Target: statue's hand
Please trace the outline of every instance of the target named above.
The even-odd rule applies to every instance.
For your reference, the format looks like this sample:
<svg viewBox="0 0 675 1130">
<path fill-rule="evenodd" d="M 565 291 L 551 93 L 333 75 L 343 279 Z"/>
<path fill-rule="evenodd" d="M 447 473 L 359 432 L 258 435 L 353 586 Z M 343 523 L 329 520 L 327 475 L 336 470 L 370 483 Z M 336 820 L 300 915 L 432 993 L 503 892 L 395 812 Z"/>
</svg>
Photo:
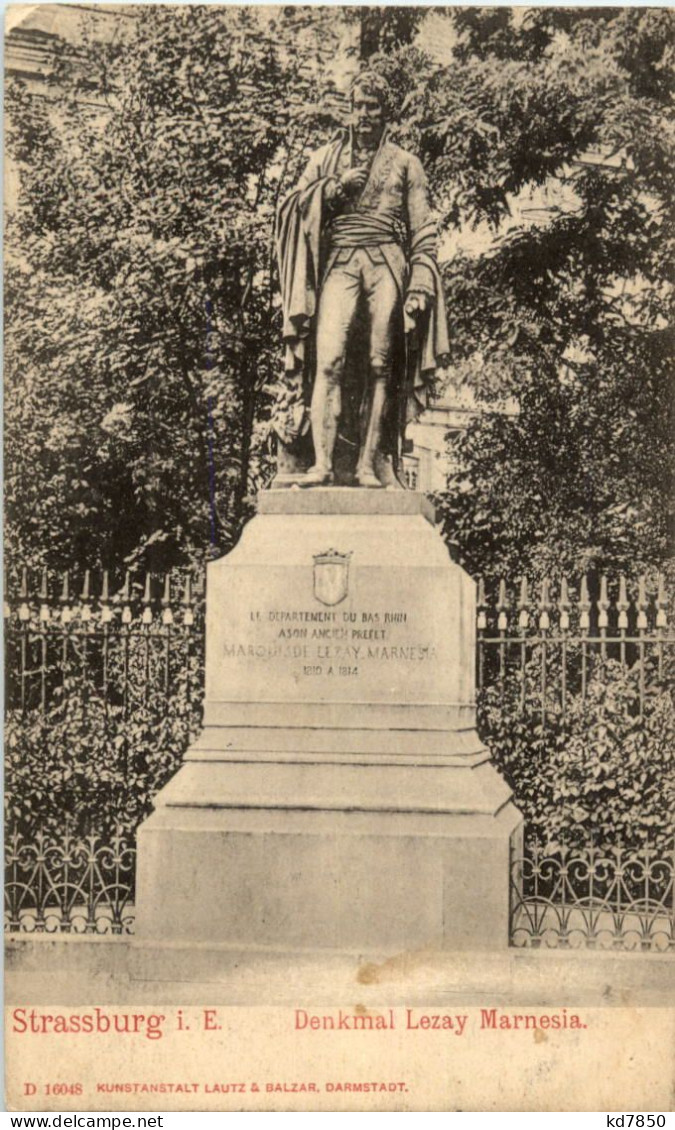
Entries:
<svg viewBox="0 0 675 1130">
<path fill-rule="evenodd" d="M 429 305 L 432 297 L 423 291 L 410 291 L 406 297 L 404 305 L 405 313 L 412 317 L 416 317 L 425 312 Z"/>
<path fill-rule="evenodd" d="M 344 173 L 339 182 L 342 190 L 345 194 L 351 195 L 355 195 L 363 189 L 367 180 L 368 172 L 366 168 L 357 168 Z"/>
</svg>

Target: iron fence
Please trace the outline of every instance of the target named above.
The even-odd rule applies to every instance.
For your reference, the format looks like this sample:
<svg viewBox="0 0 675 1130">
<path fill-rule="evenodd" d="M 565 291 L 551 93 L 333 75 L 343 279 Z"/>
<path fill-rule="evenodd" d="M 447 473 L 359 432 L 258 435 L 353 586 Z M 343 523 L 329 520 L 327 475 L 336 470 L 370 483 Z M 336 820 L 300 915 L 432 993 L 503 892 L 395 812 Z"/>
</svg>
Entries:
<svg viewBox="0 0 675 1130">
<path fill-rule="evenodd" d="M 54 720 L 66 714 L 76 699 L 78 736 L 99 730 L 104 716 L 109 748 L 123 762 L 122 783 L 145 779 L 149 796 L 157 782 L 147 758 L 128 775 L 137 718 L 180 718 L 173 756 L 179 756 L 199 728 L 203 685 L 204 579 L 191 574 L 113 580 L 105 572 L 95 584 L 90 573 L 51 578 L 44 572 L 31 587 L 25 570 L 5 604 L 7 711 L 19 730 L 38 720 L 49 734 Z M 669 628 L 669 606 L 663 577 L 652 582 L 582 578 L 577 585 L 545 581 L 534 599 L 525 580 L 510 590 L 503 581 L 491 597 L 479 582 L 477 616 L 477 678 L 479 703 L 488 693 L 500 700 L 516 685 L 523 712 L 535 691 L 543 723 L 563 719 L 573 697 L 584 699 L 592 679 L 610 658 L 637 672 L 638 708 L 642 713 L 652 677 L 664 685 L 671 667 L 675 637 Z M 673 949 L 675 930 L 672 849 L 593 845 L 570 848 L 531 845 L 511 865 L 511 939 L 513 946 L 572 947 L 579 945 L 633 949 Z M 141 809 L 119 826 L 98 824 L 89 835 L 80 825 L 28 824 L 11 809 L 12 772 L 6 778 L 10 812 L 6 840 L 6 930 L 23 932 L 130 933 L 134 922 L 135 828 Z M 20 799 L 31 786 L 30 770 L 20 783 Z M 149 729 L 144 742 L 151 748 L 157 731 Z"/>
<path fill-rule="evenodd" d="M 629 850 L 619 845 L 609 847 L 593 844 L 571 848 L 564 845 L 542 846 L 535 842 L 528 845 L 523 855 L 513 857 L 511 863 L 511 907 L 510 940 L 515 947 L 620 949 L 632 951 L 666 951 L 675 949 L 675 847 L 653 849 L 648 846 Z"/>
<path fill-rule="evenodd" d="M 51 933 L 127 934 L 133 932 L 134 914 L 132 902 L 134 885 L 136 851 L 134 837 L 119 831 L 103 840 L 96 835 L 77 837 L 66 831 L 62 838 L 40 832 L 28 843 L 17 833 L 8 834 L 5 844 L 5 930 L 10 932 Z"/>
<path fill-rule="evenodd" d="M 44 572 L 32 587 L 25 569 L 16 590 L 5 600 L 6 692 L 7 708 L 21 711 L 46 710 L 69 675 L 79 677 L 85 690 L 126 709 L 159 690 L 169 699 L 178 680 L 186 679 L 197 714 L 201 705 L 204 610 L 204 576 L 188 573 L 132 578 L 129 572 L 115 590 L 107 571 L 96 586 L 88 570 L 78 581 L 68 572 L 55 579 Z M 536 668 L 544 722 L 553 698 L 564 716 L 570 696 L 577 693 L 584 697 L 597 662 L 613 659 L 628 667 L 653 659 L 658 681 L 665 681 L 675 652 L 675 632 L 669 622 L 669 600 L 663 576 L 636 579 L 582 576 L 576 585 L 563 578 L 558 582 L 546 578 L 535 595 L 525 578 L 510 587 L 504 579 L 492 593 L 478 580 L 477 619 L 477 690 L 505 687 L 510 675 L 520 677 L 524 705 L 527 679 Z M 640 682 L 640 709 L 644 705 L 645 681 Z"/>
<path fill-rule="evenodd" d="M 589 948 L 659 952 L 675 950 L 675 846 L 665 849 L 580 846 L 569 848 L 560 845 L 545 847 L 531 842 L 521 856 L 512 856 L 510 942 L 515 947 L 546 948 Z M 6 837 L 5 931 L 31 933 L 134 934 L 134 910 L 135 842 L 121 830 L 106 842 L 93 835 L 78 838 L 67 833 L 60 840 L 40 832 L 33 842 L 24 842 L 16 833 Z"/>
<path fill-rule="evenodd" d="M 650 580 L 643 575 L 630 584 L 623 576 L 610 581 L 606 576 L 581 576 L 576 585 L 563 578 L 557 583 L 545 578 L 536 595 L 524 577 L 515 587 L 502 580 L 494 592 L 488 594 L 482 579 L 478 583 L 477 618 L 477 688 L 479 704 L 483 692 L 491 688 L 503 700 L 515 681 L 519 687 L 520 707 L 524 712 L 527 697 L 536 696 L 543 725 L 554 714 L 564 720 L 571 698 L 578 695 L 584 702 L 591 678 L 609 659 L 638 672 L 638 710 L 643 713 L 650 678 L 662 686 L 671 676 L 675 651 L 675 633 L 669 623 L 669 599 L 663 574 Z"/>
<path fill-rule="evenodd" d="M 204 577 L 187 573 L 137 579 L 127 573 L 122 584 L 115 591 L 108 572 L 103 572 L 97 592 L 88 570 L 77 585 L 68 571 L 55 583 L 44 570 L 38 585 L 31 589 L 27 571 L 23 571 L 18 591 L 5 599 L 6 706 L 9 711 L 27 712 L 46 711 L 57 703 L 66 683 L 71 695 L 79 690 L 84 701 L 95 695 L 110 705 L 119 706 L 125 718 L 135 706 L 146 704 L 152 694 L 161 694 L 168 703 L 180 684 L 198 716 L 202 692 Z"/>
</svg>

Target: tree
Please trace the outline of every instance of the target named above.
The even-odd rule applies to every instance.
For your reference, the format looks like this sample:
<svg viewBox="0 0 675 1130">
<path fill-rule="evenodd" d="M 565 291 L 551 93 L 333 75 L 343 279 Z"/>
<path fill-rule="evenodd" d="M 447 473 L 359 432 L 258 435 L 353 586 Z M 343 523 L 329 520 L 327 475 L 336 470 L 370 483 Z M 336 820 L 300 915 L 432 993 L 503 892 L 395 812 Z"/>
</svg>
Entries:
<svg viewBox="0 0 675 1130">
<path fill-rule="evenodd" d="M 91 38 L 75 51 L 63 43 L 48 100 L 37 98 L 18 84 L 8 92 L 8 147 L 20 170 L 20 202 L 8 225 L 6 449 L 10 545 L 19 559 L 51 565 L 137 563 L 156 568 L 228 549 L 247 512 L 246 497 L 264 473 L 262 445 L 266 390 L 274 382 L 280 362 L 272 232 L 274 211 L 284 179 L 296 171 L 308 138 L 326 125 L 316 106 L 321 55 L 335 45 L 331 22 L 321 12 L 309 19 L 307 11 L 185 7 L 155 8 L 135 21 L 131 41 L 101 43 Z"/>
<path fill-rule="evenodd" d="M 442 500 L 446 532 L 457 543 L 466 566 L 489 575 L 576 570 L 590 565 L 638 570 L 660 562 L 673 549 L 674 425 L 672 382 L 672 294 L 673 14 L 665 10 L 619 9 L 577 10 L 544 8 L 524 12 L 506 9 L 458 9 L 452 16 L 458 36 L 454 59 L 409 99 L 408 117 L 434 184 L 446 229 L 488 223 L 496 233 L 508 217 L 510 201 L 527 185 L 543 185 L 549 177 L 573 176 L 574 207 L 551 214 L 544 225 L 519 227 L 502 234 L 486 252 L 455 257 L 444 269 L 456 368 L 470 379 L 488 403 L 512 395 L 520 405 L 517 419 L 486 413 L 469 428 L 453 452 L 459 465 Z M 603 160 L 574 169 L 573 162 L 594 148 Z"/>
<path fill-rule="evenodd" d="M 402 46 L 412 42 L 417 31 L 427 15 L 427 11 L 423 8 L 386 6 L 386 7 L 368 5 L 357 9 L 345 9 L 346 20 L 358 20 L 359 28 L 359 57 L 362 62 L 366 62 L 376 55 L 391 53 Z"/>
</svg>

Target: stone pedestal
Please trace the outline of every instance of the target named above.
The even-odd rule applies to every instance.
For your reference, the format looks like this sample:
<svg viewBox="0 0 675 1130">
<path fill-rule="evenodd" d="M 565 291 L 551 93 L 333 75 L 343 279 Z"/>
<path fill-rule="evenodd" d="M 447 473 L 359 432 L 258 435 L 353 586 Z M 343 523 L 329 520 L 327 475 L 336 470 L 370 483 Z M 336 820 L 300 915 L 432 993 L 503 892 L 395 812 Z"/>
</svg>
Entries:
<svg viewBox="0 0 675 1130">
<path fill-rule="evenodd" d="M 208 568 L 205 728 L 175 776 L 156 798 L 155 810 L 138 831 L 137 942 L 147 957 L 143 976 L 152 975 L 154 947 L 175 951 L 183 979 L 208 979 L 227 953 L 255 949 L 392 953 L 422 947 L 441 949 L 502 949 L 508 945 L 509 844 L 519 834 L 521 818 L 474 729 L 475 601 L 473 582 L 449 557 L 421 494 L 334 488 L 261 493 L 258 515 L 247 525 L 237 548 Z"/>
</svg>

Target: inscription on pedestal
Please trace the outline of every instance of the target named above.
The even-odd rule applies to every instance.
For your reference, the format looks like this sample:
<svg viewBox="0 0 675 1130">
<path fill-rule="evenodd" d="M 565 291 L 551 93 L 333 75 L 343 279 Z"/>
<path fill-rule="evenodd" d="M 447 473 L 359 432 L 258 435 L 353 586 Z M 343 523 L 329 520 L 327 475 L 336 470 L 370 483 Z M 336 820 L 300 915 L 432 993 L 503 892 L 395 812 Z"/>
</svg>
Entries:
<svg viewBox="0 0 675 1130">
<path fill-rule="evenodd" d="M 223 612 L 209 638 L 208 672 L 222 697 L 229 699 L 320 701 L 446 701 L 454 668 L 458 627 L 450 609 L 428 599 L 428 594 L 412 594 L 406 609 L 375 575 L 350 592 L 337 607 L 326 607 L 312 600 L 312 589 L 296 575 L 279 577 L 266 602 L 232 570 L 228 575 L 227 600 L 223 599 Z M 292 589 L 304 589 L 294 602 Z"/>
<path fill-rule="evenodd" d="M 296 677 L 356 678 L 365 675 L 374 664 L 414 664 L 429 663 L 437 658 L 437 647 L 416 634 L 407 612 L 396 610 L 306 610 L 273 608 L 266 610 L 258 608 L 250 610 L 246 630 L 239 635 L 225 636 L 222 646 L 224 659 L 251 660 L 265 665 L 282 659 Z"/>
<path fill-rule="evenodd" d="M 208 582 L 206 702 L 217 702 L 453 705 L 472 702 L 474 613 L 472 582 L 450 562 L 438 535 L 422 516 L 310 515 L 293 517 L 293 536 L 284 533 L 287 518 L 267 515 L 251 525 L 234 554 L 211 567 Z"/>
</svg>

